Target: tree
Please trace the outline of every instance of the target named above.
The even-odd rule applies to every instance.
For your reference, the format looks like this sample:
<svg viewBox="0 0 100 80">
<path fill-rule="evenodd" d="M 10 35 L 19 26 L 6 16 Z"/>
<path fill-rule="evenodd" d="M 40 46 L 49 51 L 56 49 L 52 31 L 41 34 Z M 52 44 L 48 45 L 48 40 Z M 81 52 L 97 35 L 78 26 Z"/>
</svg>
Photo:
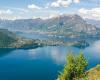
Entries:
<svg viewBox="0 0 100 80">
<path fill-rule="evenodd" d="M 65 63 L 64 68 L 62 72 L 61 71 L 59 76 L 58 74 L 58 80 L 79 80 L 79 78 L 81 78 L 85 76 L 85 74 L 86 68 L 88 64 L 87 61 L 84 56 L 82 52 L 81 51 L 79 55 L 74 55 L 72 52 L 68 54 L 66 58 L 66 65 Z"/>
</svg>

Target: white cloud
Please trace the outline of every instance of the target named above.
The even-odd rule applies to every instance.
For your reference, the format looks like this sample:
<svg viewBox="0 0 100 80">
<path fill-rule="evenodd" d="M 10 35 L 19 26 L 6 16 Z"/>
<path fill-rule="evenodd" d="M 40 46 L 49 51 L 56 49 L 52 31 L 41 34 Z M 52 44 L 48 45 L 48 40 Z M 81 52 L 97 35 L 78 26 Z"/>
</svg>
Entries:
<svg viewBox="0 0 100 80">
<path fill-rule="evenodd" d="M 27 13 L 29 10 L 28 9 L 20 8 L 10 7 L 6 7 L 9 8 L 14 11 L 22 12 L 26 13 L 25 12 Z"/>
<path fill-rule="evenodd" d="M 0 15 L 0 19 L 2 19 L 6 20 L 4 19 L 9 20 L 22 19 L 27 19 L 23 16 L 17 15 L 16 16 L 12 15 L 8 15 L 6 14 L 4 15 L 5 14 Z"/>
<path fill-rule="evenodd" d="M 61 6 L 66 7 L 68 7 L 72 2 L 72 0 L 58 0 L 58 2 Z"/>
<path fill-rule="evenodd" d="M 95 19 L 96 20 L 100 20 L 100 7 L 96 8 L 89 9 L 83 8 L 82 8 L 78 10 L 79 14 L 84 18 Z"/>
<path fill-rule="evenodd" d="M 12 19 L 11 15 L 13 14 L 13 11 L 9 10 L 11 9 L 2 10 L 4 9 L 0 10 L 0 19 L 10 19 L 8 18 Z"/>
<path fill-rule="evenodd" d="M 33 19 L 40 18 L 44 20 L 52 18 L 57 17 L 62 14 L 57 13 L 59 12 L 54 11 L 49 13 L 45 12 L 44 14 L 48 14 L 44 16 L 33 16 Z"/>
<path fill-rule="evenodd" d="M 80 3 L 80 0 L 56 0 L 56 1 L 51 3 L 50 5 L 49 3 L 49 7 L 67 7 L 71 5 L 73 3 Z"/>
<path fill-rule="evenodd" d="M 13 12 L 9 9 L 5 10 L 0 10 L 0 15 L 5 14 L 12 14 Z"/>
<path fill-rule="evenodd" d="M 80 3 L 80 0 L 73 0 L 74 3 Z"/>
<path fill-rule="evenodd" d="M 27 8 L 35 10 L 37 10 L 42 8 L 34 4 L 32 4 L 27 6 L 29 7 Z"/>
<path fill-rule="evenodd" d="M 0 10 L 0 19 L 16 20 L 15 19 L 25 19 L 26 18 L 26 16 L 23 16 L 23 13 L 25 14 L 26 11 L 24 9 L 22 10 L 22 9 L 12 8 L 12 9 L 2 9 Z M 24 12 L 22 13 L 22 12 Z M 17 10 L 17 11 L 16 11 Z M 22 14 L 21 13 L 22 13 Z"/>
<path fill-rule="evenodd" d="M 51 7 L 68 7 L 72 2 L 72 0 L 58 0 L 56 1 L 51 3 Z"/>
<path fill-rule="evenodd" d="M 51 5 L 51 7 L 60 7 L 60 4 L 56 2 L 53 2 Z"/>
</svg>

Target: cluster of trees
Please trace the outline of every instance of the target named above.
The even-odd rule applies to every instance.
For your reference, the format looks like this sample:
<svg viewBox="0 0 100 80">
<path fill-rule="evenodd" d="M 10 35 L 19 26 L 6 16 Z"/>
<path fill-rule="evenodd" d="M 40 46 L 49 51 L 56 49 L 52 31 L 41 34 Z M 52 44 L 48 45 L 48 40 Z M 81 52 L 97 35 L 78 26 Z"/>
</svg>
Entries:
<svg viewBox="0 0 100 80">
<path fill-rule="evenodd" d="M 85 73 L 88 63 L 84 56 L 82 52 L 81 51 L 79 55 L 74 55 L 72 52 L 68 54 L 66 60 L 66 65 L 65 63 L 64 68 L 62 72 L 60 72 L 59 76 L 58 74 L 58 79 L 56 80 L 83 80 L 81 79 L 87 75 Z"/>
<path fill-rule="evenodd" d="M 3 34 L 5 33 L 0 32 L 0 48 L 3 48 L 9 46 L 9 44 L 10 44 L 15 41 L 15 39 L 11 37 L 8 36 L 8 34 Z"/>
</svg>

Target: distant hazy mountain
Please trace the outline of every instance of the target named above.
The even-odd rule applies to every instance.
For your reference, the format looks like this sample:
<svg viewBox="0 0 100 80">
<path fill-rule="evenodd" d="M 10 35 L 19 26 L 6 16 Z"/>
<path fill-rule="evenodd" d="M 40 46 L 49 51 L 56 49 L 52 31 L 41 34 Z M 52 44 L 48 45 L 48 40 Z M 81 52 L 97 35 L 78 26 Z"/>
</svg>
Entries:
<svg viewBox="0 0 100 80">
<path fill-rule="evenodd" d="M 39 32 L 41 32 L 42 33 L 54 35 L 62 35 L 70 37 L 78 37 L 82 36 L 81 37 L 90 35 L 94 36 L 92 35 L 96 35 L 100 34 L 100 29 L 95 27 L 94 25 L 89 24 L 79 16 L 77 15 L 62 15 L 60 16 L 55 17 L 48 19 L 44 20 L 39 18 L 35 19 L 27 19 L 13 20 L 14 21 L 10 20 L 0 20 L 0 27 L 5 28 L 12 30 L 23 31 Z"/>
<path fill-rule="evenodd" d="M 91 24 L 96 26 L 96 27 L 100 28 L 100 20 L 96 20 L 90 19 L 86 19 L 87 22 Z"/>
</svg>

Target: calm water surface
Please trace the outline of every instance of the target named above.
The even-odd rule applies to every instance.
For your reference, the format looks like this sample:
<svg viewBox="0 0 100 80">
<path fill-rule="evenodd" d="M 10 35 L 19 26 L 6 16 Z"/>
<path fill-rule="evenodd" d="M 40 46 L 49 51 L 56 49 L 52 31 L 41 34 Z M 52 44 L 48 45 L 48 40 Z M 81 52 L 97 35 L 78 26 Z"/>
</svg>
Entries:
<svg viewBox="0 0 100 80">
<path fill-rule="evenodd" d="M 5 52 L 3 51 L 5 55 L 2 55 L 1 54 L 0 61 L 0 80 L 55 80 L 59 71 L 63 68 L 63 64 L 65 63 L 65 57 L 66 53 L 70 50 L 72 50 L 76 53 L 80 51 L 79 49 L 72 47 L 56 46 L 55 47 L 51 46 L 46 46 L 48 47 L 43 47 L 35 49 L 27 50 L 15 50 L 10 52 L 9 50 L 5 51 Z M 94 46 L 86 48 L 84 51 L 84 53 L 89 62 L 89 66 L 88 67 L 90 68 L 96 65 L 96 64 L 100 64 L 100 51 L 98 52 L 97 50 L 100 50 L 100 48 L 100 47 L 95 48 L 95 50 L 93 50 L 92 48 L 95 46 L 94 44 Z M 3 54 L 1 50 L 0 53 L 0 54 L 2 53 Z M 90 50 L 92 49 L 92 51 Z"/>
<path fill-rule="evenodd" d="M 75 47 L 56 46 L 44 46 L 46 47 L 35 48 L 37 49 L 23 50 L 20 49 L 16 50 L 1 49 L 0 52 L 0 80 L 55 80 L 57 77 L 59 71 L 63 69 L 63 66 L 65 62 L 65 57 L 67 53 L 69 50 L 73 50 L 73 53 L 74 51 L 76 55 L 77 53 L 81 50 Z M 90 45 L 90 47 L 85 48 L 83 51 L 85 56 L 89 62 L 89 64 L 88 68 L 91 68 L 97 65 L 98 64 L 100 64 L 100 41 L 95 41 L 94 43 Z"/>
</svg>

